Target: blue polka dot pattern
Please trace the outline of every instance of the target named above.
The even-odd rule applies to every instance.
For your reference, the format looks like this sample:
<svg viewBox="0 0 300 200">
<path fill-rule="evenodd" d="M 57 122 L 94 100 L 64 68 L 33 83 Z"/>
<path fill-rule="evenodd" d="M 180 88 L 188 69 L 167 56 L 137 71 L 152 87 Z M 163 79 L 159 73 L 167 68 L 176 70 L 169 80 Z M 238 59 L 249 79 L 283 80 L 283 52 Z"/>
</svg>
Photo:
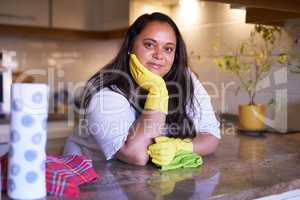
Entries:
<svg viewBox="0 0 300 200">
<path fill-rule="evenodd" d="M 34 119 L 29 115 L 24 115 L 22 118 L 22 125 L 26 127 L 31 127 L 33 125 L 34 121 Z"/>
<path fill-rule="evenodd" d="M 11 158 L 12 158 L 14 154 L 14 148 L 11 146 L 10 145 L 9 156 Z"/>
<path fill-rule="evenodd" d="M 47 130 L 47 118 L 45 118 L 44 120 L 43 118 L 42 125 L 43 129 L 46 130 Z"/>
<path fill-rule="evenodd" d="M 14 99 L 12 102 L 12 109 L 15 111 L 20 111 L 22 107 L 21 102 L 19 99 Z"/>
<path fill-rule="evenodd" d="M 41 86 L 37 84 L 13 84 L 11 92 L 11 129 L 9 133 L 10 144 L 8 157 L 9 161 L 8 165 L 7 190 L 11 196 L 20 199 L 24 196 L 23 191 L 27 191 L 33 189 L 36 191 L 29 196 L 33 198 L 39 198 L 41 194 L 46 195 L 46 191 L 44 187 L 33 187 L 37 184 L 42 186 L 45 184 L 46 162 L 46 155 L 45 149 L 46 141 L 48 98 L 47 94 L 48 92 L 48 86 Z"/>
<path fill-rule="evenodd" d="M 40 144 L 42 139 L 42 135 L 39 133 L 37 133 L 33 135 L 31 139 L 32 143 L 35 144 Z"/>
<path fill-rule="evenodd" d="M 26 151 L 25 151 L 24 155 L 26 160 L 30 162 L 35 160 L 37 157 L 37 152 L 34 150 L 28 150 Z"/>
<path fill-rule="evenodd" d="M 43 97 L 41 93 L 42 92 L 37 92 L 33 94 L 32 97 L 32 101 L 37 104 L 41 104 L 42 102 Z"/>
<path fill-rule="evenodd" d="M 10 136 L 10 141 L 13 143 L 15 143 L 19 141 L 20 139 L 20 135 L 17 130 L 12 130 Z"/>
<path fill-rule="evenodd" d="M 16 189 L 16 185 L 14 181 L 12 179 L 8 179 L 8 189 L 11 193 L 12 192 Z"/>
<path fill-rule="evenodd" d="M 39 175 L 35 172 L 31 171 L 27 173 L 25 177 L 26 181 L 29 183 L 33 183 L 37 180 L 38 176 Z"/>
<path fill-rule="evenodd" d="M 11 175 L 14 175 L 15 176 L 19 174 L 21 169 L 19 165 L 17 164 L 12 164 L 10 167 L 10 171 Z"/>
</svg>

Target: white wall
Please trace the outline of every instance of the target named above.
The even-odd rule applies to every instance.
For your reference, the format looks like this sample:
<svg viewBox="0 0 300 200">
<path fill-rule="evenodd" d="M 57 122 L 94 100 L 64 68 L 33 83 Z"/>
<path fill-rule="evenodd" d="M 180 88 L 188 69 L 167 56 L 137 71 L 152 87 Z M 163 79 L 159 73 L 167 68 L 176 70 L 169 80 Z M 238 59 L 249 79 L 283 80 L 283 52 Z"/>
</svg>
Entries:
<svg viewBox="0 0 300 200">
<path fill-rule="evenodd" d="M 129 8 L 130 12 L 129 19 L 130 24 L 131 24 L 141 15 L 147 13 L 157 12 L 161 12 L 167 14 L 167 15 L 171 15 L 171 8 L 170 6 L 166 6 L 164 5 L 160 2 L 155 1 L 151 2 L 152 1 L 147 1 L 143 2 L 139 0 L 131 0 L 130 3 Z"/>
<path fill-rule="evenodd" d="M 99 69 L 103 67 L 106 63 L 110 61 L 117 52 L 121 44 L 121 40 L 108 40 L 102 41 L 100 40 L 77 41 L 62 41 L 56 40 L 34 39 L 10 37 L 0 37 L 0 45 L 1 49 L 17 51 L 16 59 L 19 66 L 17 70 L 25 71 L 31 69 L 37 69 L 42 70 L 46 73 L 50 73 L 43 76 L 35 75 L 34 78 L 36 82 L 48 82 L 49 77 L 48 76 L 53 70 L 55 82 L 59 81 L 66 82 L 73 82 L 84 81 Z M 62 73 L 58 74 L 60 72 L 64 72 Z"/>
</svg>

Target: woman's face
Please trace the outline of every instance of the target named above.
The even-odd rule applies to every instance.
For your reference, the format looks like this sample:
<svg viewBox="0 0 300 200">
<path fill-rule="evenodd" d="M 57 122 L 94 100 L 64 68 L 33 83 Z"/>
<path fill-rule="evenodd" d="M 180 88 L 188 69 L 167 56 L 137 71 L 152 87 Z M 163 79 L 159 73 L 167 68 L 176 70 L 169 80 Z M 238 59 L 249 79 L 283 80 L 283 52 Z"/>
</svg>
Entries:
<svg viewBox="0 0 300 200">
<path fill-rule="evenodd" d="M 162 77 L 167 74 L 170 70 L 173 64 L 175 54 L 176 46 L 176 36 L 171 26 L 167 23 L 156 21 L 148 23 L 143 31 L 136 37 L 133 48 L 133 52 L 138 58 L 143 65 L 152 72 Z"/>
</svg>

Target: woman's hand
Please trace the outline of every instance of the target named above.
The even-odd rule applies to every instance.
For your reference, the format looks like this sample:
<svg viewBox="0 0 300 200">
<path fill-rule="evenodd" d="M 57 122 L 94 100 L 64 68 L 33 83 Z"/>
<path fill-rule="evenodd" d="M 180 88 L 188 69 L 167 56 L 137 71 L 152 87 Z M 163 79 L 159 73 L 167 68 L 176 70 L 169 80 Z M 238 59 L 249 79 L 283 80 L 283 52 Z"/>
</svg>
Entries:
<svg viewBox="0 0 300 200">
<path fill-rule="evenodd" d="M 168 165 L 172 161 L 176 154 L 177 149 L 175 143 L 167 137 L 162 136 L 160 137 L 155 138 L 155 144 L 150 145 L 148 148 L 148 153 L 152 159 L 152 162 L 159 166 L 166 165 Z"/>
<path fill-rule="evenodd" d="M 153 73 L 141 64 L 135 54 L 130 54 L 130 71 L 132 76 L 138 85 L 149 92 L 144 107 L 145 109 L 156 110 L 164 113 L 167 114 L 168 110 L 168 99 L 169 101 L 168 91 L 164 80 L 160 76 Z"/>
<path fill-rule="evenodd" d="M 152 158 L 152 162 L 160 166 L 170 164 L 173 159 L 178 151 L 180 150 L 184 150 L 188 152 L 193 152 L 193 144 L 191 140 L 189 139 L 182 139 L 184 140 L 177 138 L 170 138 L 165 136 L 155 137 L 155 144 L 150 145 L 148 149 L 148 153 L 151 157 Z"/>
</svg>

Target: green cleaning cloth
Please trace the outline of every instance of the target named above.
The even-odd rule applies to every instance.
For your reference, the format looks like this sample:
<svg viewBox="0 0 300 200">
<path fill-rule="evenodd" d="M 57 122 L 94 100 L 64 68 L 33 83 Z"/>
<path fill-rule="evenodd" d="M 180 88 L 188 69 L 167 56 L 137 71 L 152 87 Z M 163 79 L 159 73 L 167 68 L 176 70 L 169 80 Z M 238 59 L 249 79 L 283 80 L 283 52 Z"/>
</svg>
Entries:
<svg viewBox="0 0 300 200">
<path fill-rule="evenodd" d="M 203 162 L 202 157 L 192 152 L 185 151 L 183 150 L 179 150 L 176 154 L 173 160 L 172 160 L 170 164 L 166 165 L 162 165 L 160 171 L 164 171 L 171 170 L 179 168 L 194 168 L 199 166 L 203 164 Z"/>
</svg>

